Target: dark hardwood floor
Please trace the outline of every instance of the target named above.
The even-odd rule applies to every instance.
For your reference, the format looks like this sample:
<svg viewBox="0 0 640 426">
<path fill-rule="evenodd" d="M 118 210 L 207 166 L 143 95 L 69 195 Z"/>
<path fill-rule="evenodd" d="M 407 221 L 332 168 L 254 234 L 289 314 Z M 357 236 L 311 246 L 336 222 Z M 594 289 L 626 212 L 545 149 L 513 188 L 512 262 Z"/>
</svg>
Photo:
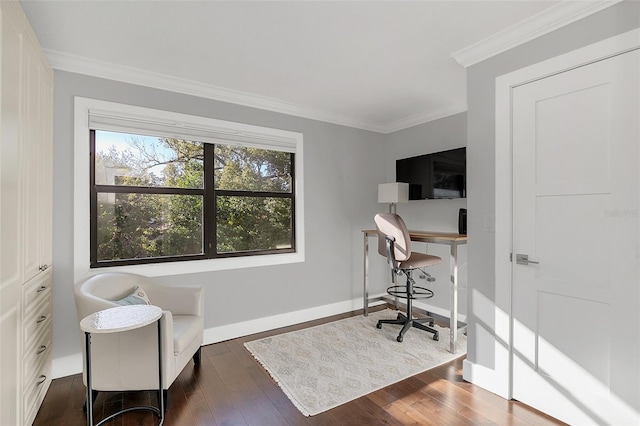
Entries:
<svg viewBox="0 0 640 426">
<path fill-rule="evenodd" d="M 516 401 L 508 401 L 462 380 L 462 357 L 444 365 L 417 375 L 315 416 L 305 417 L 294 406 L 261 366 L 254 359 L 242 344 L 256 339 L 320 324 L 358 314 L 362 311 L 358 311 L 206 346 L 202 350 L 202 364 L 196 368 L 191 361 L 169 389 L 169 405 L 164 424 L 168 426 L 217 425 L 453 425 L 556 425 L 562 423 Z M 86 418 L 82 410 L 86 391 L 80 374 L 54 380 L 33 425 L 86 425 Z M 157 405 L 156 395 L 152 392 L 115 392 L 98 394 L 94 409 L 96 421 L 120 409 L 140 405 Z M 149 412 L 131 412 L 113 419 L 107 425 L 157 425 L 158 417 Z"/>
</svg>

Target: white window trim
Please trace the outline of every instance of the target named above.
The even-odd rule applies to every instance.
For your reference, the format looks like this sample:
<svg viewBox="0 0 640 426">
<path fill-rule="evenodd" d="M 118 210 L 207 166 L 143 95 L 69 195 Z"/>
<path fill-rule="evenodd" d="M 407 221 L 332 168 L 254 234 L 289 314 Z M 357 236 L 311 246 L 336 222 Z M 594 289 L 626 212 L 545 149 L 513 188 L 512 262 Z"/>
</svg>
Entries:
<svg viewBox="0 0 640 426">
<path fill-rule="evenodd" d="M 305 262 L 304 228 L 303 135 L 299 133 L 166 111 L 79 97 L 75 97 L 74 106 L 74 283 L 88 276 L 103 272 L 125 271 L 150 276 L 161 276 L 276 265 Z M 290 253 L 172 262 L 97 268 L 90 268 L 90 164 L 89 113 L 97 111 L 115 116 L 129 116 L 158 122 L 187 124 L 199 129 L 203 128 L 218 129 L 221 135 L 238 135 L 239 139 L 248 134 L 258 147 L 262 139 L 265 150 L 274 145 L 289 145 L 296 154 L 295 169 L 295 235 L 296 253 Z M 245 144 L 242 140 L 234 140 L 235 136 L 222 136 L 208 140 L 216 139 L 223 143 L 236 143 Z"/>
</svg>

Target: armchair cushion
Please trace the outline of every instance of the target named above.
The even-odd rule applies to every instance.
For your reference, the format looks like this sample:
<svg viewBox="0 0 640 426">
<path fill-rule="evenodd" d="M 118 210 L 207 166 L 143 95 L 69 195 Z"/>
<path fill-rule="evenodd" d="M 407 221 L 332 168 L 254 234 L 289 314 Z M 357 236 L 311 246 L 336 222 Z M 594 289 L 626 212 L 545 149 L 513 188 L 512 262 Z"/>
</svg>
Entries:
<svg viewBox="0 0 640 426">
<path fill-rule="evenodd" d="M 196 316 L 190 315 L 175 315 L 173 318 L 173 326 L 174 332 L 173 336 L 174 348 L 174 353 L 180 353 L 187 349 L 192 343 L 192 342 L 198 338 L 201 331 L 200 319 Z"/>
</svg>

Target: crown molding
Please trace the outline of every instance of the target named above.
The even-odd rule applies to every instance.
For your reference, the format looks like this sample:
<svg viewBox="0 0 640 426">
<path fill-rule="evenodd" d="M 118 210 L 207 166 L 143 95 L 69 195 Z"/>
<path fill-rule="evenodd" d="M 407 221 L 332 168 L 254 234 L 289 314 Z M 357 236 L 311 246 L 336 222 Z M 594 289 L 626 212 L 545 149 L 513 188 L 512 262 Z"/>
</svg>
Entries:
<svg viewBox="0 0 640 426">
<path fill-rule="evenodd" d="M 388 123 L 368 122 L 330 111 L 306 106 L 258 95 L 139 69 L 57 51 L 45 49 L 45 54 L 53 69 L 76 73 L 174 92 L 310 119 L 385 134 L 391 133 L 465 111 L 468 107 L 463 103 L 426 111 Z M 598 0 L 574 1 L 568 0 L 547 9 L 521 22 L 468 47 L 453 53 L 452 57 L 463 67 L 470 66 L 566 25 L 618 3 L 624 0 Z"/>
<path fill-rule="evenodd" d="M 253 94 L 143 70 L 52 50 L 45 49 L 45 55 L 54 69 L 148 87 L 230 103 L 299 117 L 356 128 L 383 134 L 387 134 L 444 117 L 466 111 L 466 104 L 459 104 L 443 108 L 434 109 L 385 124 L 366 122 L 328 111 L 303 106 Z"/>
<path fill-rule="evenodd" d="M 54 69 L 76 73 L 179 93 L 280 113 L 325 122 L 381 133 L 386 133 L 386 127 L 375 123 L 366 122 L 328 111 L 304 106 L 258 95 L 152 72 L 52 50 L 45 49 L 46 56 Z"/>
<path fill-rule="evenodd" d="M 459 103 L 447 107 L 434 109 L 430 110 L 388 123 L 385 127 L 384 133 L 387 134 L 402 130 L 422 124 L 442 118 L 467 111 L 467 103 Z"/>
<path fill-rule="evenodd" d="M 574 22 L 623 1 L 621 0 L 565 1 L 544 10 L 530 17 L 497 33 L 467 47 L 452 53 L 452 57 L 465 68 L 480 62 Z"/>
</svg>

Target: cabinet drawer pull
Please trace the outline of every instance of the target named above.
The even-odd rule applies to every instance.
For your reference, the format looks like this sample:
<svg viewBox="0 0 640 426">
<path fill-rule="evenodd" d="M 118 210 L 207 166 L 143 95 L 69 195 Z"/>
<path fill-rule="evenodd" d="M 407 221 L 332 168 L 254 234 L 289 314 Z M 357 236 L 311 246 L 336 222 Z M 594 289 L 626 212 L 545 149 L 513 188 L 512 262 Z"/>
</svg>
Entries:
<svg viewBox="0 0 640 426">
<path fill-rule="evenodd" d="M 44 286 L 44 285 L 40 287 L 35 291 L 38 293 L 39 293 L 47 289 L 47 286 Z"/>
<path fill-rule="evenodd" d="M 48 269 L 49 266 L 46 264 L 39 266 L 39 270 L 42 271 L 46 271 L 44 270 Z"/>
<path fill-rule="evenodd" d="M 38 386 L 45 382 L 47 378 L 45 375 L 41 375 L 40 374 L 39 379 L 37 383 L 37 387 Z"/>
<path fill-rule="evenodd" d="M 46 320 L 47 318 L 47 317 L 43 315 L 44 316 L 40 316 L 37 320 L 36 323 L 40 323 Z"/>
<path fill-rule="evenodd" d="M 36 353 L 36 354 L 40 354 L 44 352 L 45 350 L 46 352 L 47 347 L 46 345 L 42 345 Z"/>
</svg>

